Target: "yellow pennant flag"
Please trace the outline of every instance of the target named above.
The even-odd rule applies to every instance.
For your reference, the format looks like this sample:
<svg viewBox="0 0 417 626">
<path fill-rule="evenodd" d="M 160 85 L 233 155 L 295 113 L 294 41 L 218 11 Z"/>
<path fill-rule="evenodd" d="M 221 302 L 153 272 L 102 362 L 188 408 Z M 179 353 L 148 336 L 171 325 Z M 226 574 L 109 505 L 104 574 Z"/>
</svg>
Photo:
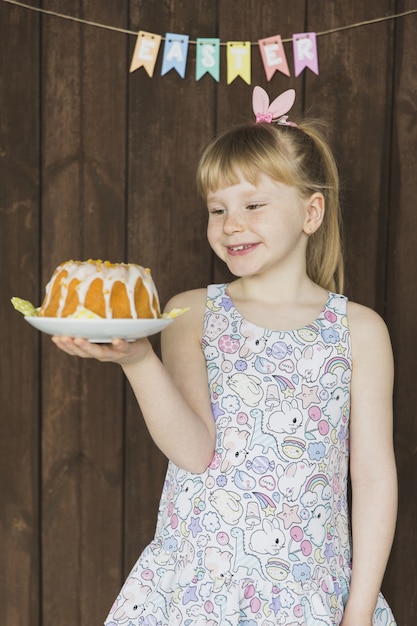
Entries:
<svg viewBox="0 0 417 626">
<path fill-rule="evenodd" d="M 143 66 L 151 78 L 153 75 L 157 57 L 162 37 L 160 35 L 143 31 L 139 31 L 130 67 L 130 73 Z"/>
<path fill-rule="evenodd" d="M 234 41 L 232 42 L 227 42 L 227 84 L 230 84 L 235 78 L 239 76 L 250 85 L 251 79 L 251 45 L 249 41 L 241 42 Z"/>
</svg>

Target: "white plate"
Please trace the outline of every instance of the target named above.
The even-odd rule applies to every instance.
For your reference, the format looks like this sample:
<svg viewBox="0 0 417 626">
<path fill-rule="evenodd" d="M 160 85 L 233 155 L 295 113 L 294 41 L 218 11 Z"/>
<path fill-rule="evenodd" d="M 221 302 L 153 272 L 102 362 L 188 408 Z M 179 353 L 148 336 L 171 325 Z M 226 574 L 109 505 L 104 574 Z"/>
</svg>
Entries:
<svg viewBox="0 0 417 626">
<path fill-rule="evenodd" d="M 25 320 L 30 324 L 39 330 L 50 335 L 87 338 L 90 342 L 99 343 L 111 343 L 113 338 L 120 338 L 129 341 L 153 335 L 161 331 L 172 323 L 173 319 L 124 319 L 80 319 L 45 317 L 25 316 Z"/>
</svg>

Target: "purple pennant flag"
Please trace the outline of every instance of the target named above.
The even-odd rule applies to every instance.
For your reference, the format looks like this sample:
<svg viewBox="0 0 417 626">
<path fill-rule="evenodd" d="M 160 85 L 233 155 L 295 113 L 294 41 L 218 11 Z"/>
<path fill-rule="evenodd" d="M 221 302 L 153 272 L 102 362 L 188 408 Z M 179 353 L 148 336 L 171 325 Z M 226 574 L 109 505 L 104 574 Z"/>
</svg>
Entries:
<svg viewBox="0 0 417 626">
<path fill-rule="evenodd" d="M 180 34 L 166 33 L 165 38 L 161 75 L 163 76 L 172 69 L 175 69 L 182 78 L 184 78 L 187 59 L 189 36 Z"/>
<path fill-rule="evenodd" d="M 318 59 L 316 39 L 316 33 L 312 32 L 304 33 L 293 34 L 294 69 L 296 77 L 306 68 L 308 68 L 316 74 L 319 75 L 318 63 Z"/>
</svg>

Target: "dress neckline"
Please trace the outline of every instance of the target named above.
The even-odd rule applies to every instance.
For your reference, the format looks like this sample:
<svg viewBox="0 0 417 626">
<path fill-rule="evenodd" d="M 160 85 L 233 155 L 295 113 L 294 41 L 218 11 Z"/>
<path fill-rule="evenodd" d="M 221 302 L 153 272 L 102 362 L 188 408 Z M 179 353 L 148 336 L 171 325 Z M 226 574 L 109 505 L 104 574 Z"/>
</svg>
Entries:
<svg viewBox="0 0 417 626">
<path fill-rule="evenodd" d="M 240 320 L 243 320 L 254 328 L 263 330 L 269 333 L 295 333 L 310 328 L 316 324 L 322 319 L 323 315 L 328 307 L 330 301 L 333 296 L 337 295 L 330 291 L 327 291 L 327 298 L 317 316 L 312 320 L 305 324 L 298 327 L 288 329 L 272 328 L 268 328 L 255 323 L 243 316 L 234 302 L 228 291 L 229 282 L 222 285 L 224 294 L 230 301 L 232 306 Z"/>
</svg>

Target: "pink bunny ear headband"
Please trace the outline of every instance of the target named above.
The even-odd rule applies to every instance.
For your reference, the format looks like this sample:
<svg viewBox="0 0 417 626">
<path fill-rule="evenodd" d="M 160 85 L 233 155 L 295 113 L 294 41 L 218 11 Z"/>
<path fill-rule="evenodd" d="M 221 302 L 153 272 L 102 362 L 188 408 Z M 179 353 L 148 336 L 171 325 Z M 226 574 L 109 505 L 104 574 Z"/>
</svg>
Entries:
<svg viewBox="0 0 417 626">
<path fill-rule="evenodd" d="M 264 122 L 268 123 L 275 122 L 281 125 L 296 127 L 298 125 L 288 120 L 288 116 L 285 114 L 290 110 L 294 103 L 295 99 L 295 92 L 292 88 L 286 91 L 273 100 L 271 104 L 269 102 L 269 97 L 265 90 L 259 86 L 254 87 L 252 101 L 253 111 L 256 117 L 256 123 Z"/>
</svg>

